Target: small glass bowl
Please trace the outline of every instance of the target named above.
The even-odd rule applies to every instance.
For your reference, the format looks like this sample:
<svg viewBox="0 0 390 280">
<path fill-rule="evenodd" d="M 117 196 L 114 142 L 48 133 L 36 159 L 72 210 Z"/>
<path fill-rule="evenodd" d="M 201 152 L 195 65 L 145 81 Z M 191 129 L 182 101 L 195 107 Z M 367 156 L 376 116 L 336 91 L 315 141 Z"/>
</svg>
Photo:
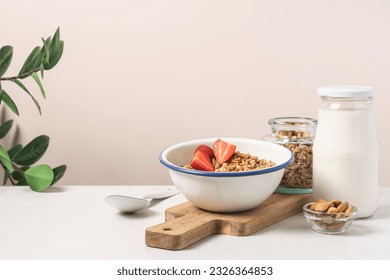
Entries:
<svg viewBox="0 0 390 280">
<path fill-rule="evenodd" d="M 310 209 L 310 206 L 315 202 L 312 202 L 304 205 L 303 210 L 304 215 L 312 228 L 314 230 L 317 232 L 327 234 L 340 234 L 346 231 L 348 228 L 357 217 L 357 208 L 351 205 L 349 205 L 353 207 L 353 211 L 348 213 L 340 213 L 334 214 L 318 212 Z"/>
</svg>

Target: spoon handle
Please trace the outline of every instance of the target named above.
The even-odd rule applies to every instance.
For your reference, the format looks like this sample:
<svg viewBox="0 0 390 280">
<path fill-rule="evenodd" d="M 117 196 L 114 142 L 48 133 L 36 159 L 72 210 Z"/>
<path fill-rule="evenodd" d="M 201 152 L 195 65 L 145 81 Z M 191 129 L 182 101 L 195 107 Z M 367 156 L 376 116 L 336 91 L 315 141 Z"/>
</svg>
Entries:
<svg viewBox="0 0 390 280">
<path fill-rule="evenodd" d="M 161 199 L 170 197 L 177 194 L 178 192 L 178 190 L 176 188 L 172 187 L 173 188 L 166 189 L 162 191 L 159 191 L 151 193 L 146 194 L 142 196 L 141 197 L 141 198 L 146 199 Z"/>
</svg>

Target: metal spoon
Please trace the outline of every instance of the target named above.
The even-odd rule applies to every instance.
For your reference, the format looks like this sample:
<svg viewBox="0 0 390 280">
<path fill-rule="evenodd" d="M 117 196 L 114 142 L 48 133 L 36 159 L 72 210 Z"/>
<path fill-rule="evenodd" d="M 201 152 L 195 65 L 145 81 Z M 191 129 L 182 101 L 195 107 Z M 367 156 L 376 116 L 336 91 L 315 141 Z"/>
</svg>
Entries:
<svg viewBox="0 0 390 280">
<path fill-rule="evenodd" d="M 134 213 L 142 210 L 148 207 L 152 200 L 159 200 L 170 197 L 177 194 L 179 191 L 175 188 L 170 188 L 165 190 L 146 194 L 140 197 L 133 197 L 121 195 L 110 195 L 105 198 L 106 203 L 112 207 L 122 212 L 129 213 Z"/>
</svg>

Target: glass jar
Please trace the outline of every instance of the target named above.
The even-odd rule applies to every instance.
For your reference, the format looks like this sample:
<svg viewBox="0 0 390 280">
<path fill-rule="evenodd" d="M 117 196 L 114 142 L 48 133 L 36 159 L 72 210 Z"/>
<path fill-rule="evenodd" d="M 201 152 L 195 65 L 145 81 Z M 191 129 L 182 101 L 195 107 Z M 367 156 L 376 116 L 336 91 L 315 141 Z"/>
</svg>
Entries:
<svg viewBox="0 0 390 280">
<path fill-rule="evenodd" d="M 268 135 L 264 137 L 264 140 L 282 145 L 292 151 L 294 158 L 293 162 L 286 168 L 280 185 L 282 187 L 294 189 L 312 189 L 312 177 L 313 155 L 312 151 L 316 130 L 317 120 L 311 118 L 301 117 L 280 117 L 271 119 L 268 122 L 272 130 L 272 135 Z"/>
<path fill-rule="evenodd" d="M 379 151 L 376 133 L 373 100 L 374 92 L 371 87 L 359 86 L 331 86 L 319 88 L 318 93 L 321 97 L 322 102 L 319 110 L 317 134 L 313 148 L 313 198 L 336 199 L 347 201 L 358 208 L 358 218 L 371 216 L 377 208 L 378 192 L 378 157 Z"/>
</svg>

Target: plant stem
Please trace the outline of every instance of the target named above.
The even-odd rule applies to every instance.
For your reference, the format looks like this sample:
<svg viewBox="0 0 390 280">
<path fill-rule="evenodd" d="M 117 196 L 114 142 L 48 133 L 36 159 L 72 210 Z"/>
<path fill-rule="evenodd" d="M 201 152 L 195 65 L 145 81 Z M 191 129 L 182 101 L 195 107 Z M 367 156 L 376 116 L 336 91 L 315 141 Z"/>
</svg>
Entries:
<svg viewBox="0 0 390 280">
<path fill-rule="evenodd" d="M 0 81 L 4 80 L 5 81 L 13 81 L 18 79 L 22 79 L 30 76 L 32 73 L 40 71 L 40 70 L 39 66 L 38 68 L 34 69 L 34 71 L 27 72 L 20 75 L 8 77 L 0 77 Z"/>
<path fill-rule="evenodd" d="M 12 177 L 10 173 L 8 176 L 8 178 L 13 186 L 17 185 L 16 184 L 16 183 Z"/>
<path fill-rule="evenodd" d="M 15 173 L 16 172 L 20 174 L 24 177 L 25 177 L 24 172 L 21 168 L 14 163 L 12 163 L 12 165 Z M 17 185 L 17 183 L 12 177 L 10 173 L 9 172 L 8 178 L 13 186 Z M 8 172 L 6 168 L 2 162 L 0 162 L 0 163 L 4 170 L 4 172 Z"/>
<path fill-rule="evenodd" d="M 10 173 L 8 176 L 8 178 L 14 187 L 16 184 L 16 183 L 13 179 Z M 4 170 L 4 172 L 8 172 L 6 168 L 2 162 L 0 162 L 0 163 Z M 21 170 L 17 167 L 20 171 L 17 172 L 23 171 Z"/>
</svg>

